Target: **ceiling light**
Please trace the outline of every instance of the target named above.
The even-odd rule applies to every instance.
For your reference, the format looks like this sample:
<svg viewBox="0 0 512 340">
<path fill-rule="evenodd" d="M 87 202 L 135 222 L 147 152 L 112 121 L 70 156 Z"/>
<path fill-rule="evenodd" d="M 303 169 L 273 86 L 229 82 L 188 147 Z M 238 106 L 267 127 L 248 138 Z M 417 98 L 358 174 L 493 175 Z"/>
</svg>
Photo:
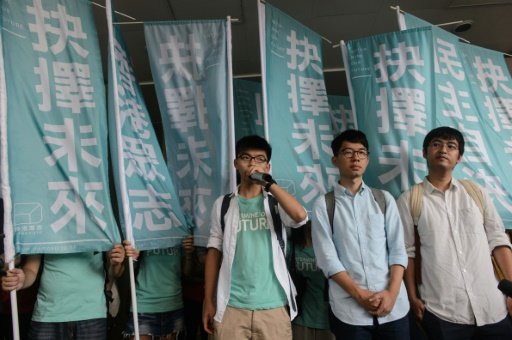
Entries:
<svg viewBox="0 0 512 340">
<path fill-rule="evenodd" d="M 470 30 L 475 21 L 471 20 L 463 20 L 463 21 L 453 26 L 453 32 L 458 33 L 465 32 L 469 30 L 469 28 Z"/>
</svg>

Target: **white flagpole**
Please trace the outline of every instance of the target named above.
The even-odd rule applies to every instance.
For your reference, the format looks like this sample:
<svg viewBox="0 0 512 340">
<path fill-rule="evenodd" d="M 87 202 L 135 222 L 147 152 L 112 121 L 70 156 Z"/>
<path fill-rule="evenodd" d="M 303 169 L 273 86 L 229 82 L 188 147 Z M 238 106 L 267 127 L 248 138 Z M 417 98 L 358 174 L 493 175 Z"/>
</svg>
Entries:
<svg viewBox="0 0 512 340">
<path fill-rule="evenodd" d="M 233 84 L 232 59 L 232 50 L 231 27 L 231 18 L 232 17 L 228 16 L 226 22 L 226 42 L 227 64 L 227 68 L 228 77 L 227 81 L 228 89 L 228 126 L 229 132 L 228 136 L 229 140 L 229 147 L 228 159 L 232 159 L 229 157 L 234 157 L 235 153 L 235 132 L 234 119 Z M 233 193 L 236 189 L 236 170 L 232 165 L 230 168 L 230 188 Z"/>
<path fill-rule="evenodd" d="M 112 80 L 113 96 L 116 127 L 117 153 L 118 166 L 119 174 L 118 172 L 120 186 L 123 216 L 125 224 L 126 236 L 131 243 L 135 248 L 135 241 L 133 237 L 132 224 L 129 204 L 127 195 L 126 184 L 126 180 L 124 168 L 124 159 L 122 137 L 122 130 L 120 118 L 117 76 L 117 67 L 115 57 L 114 39 L 112 17 L 111 0 L 106 0 L 106 14 L 108 25 L 110 59 L 112 75 Z M 131 294 L 135 339 L 139 340 L 138 313 L 135 286 L 135 279 L 133 262 L 133 258 L 129 257 L 128 261 L 129 265 L 129 270 Z"/>
<path fill-rule="evenodd" d="M 341 50 L 345 72 L 348 88 L 349 92 L 349 96 L 352 108 L 352 117 L 354 122 L 354 126 L 356 129 L 358 128 L 357 119 L 356 120 L 357 115 L 355 103 L 355 99 L 354 92 L 352 87 L 350 71 L 348 56 L 348 53 L 345 42 L 341 39 L 340 44 Z"/>
<path fill-rule="evenodd" d="M 9 270 L 15 269 L 15 251 L 13 241 L 12 207 L 10 181 L 9 180 L 8 155 L 7 132 L 7 97 L 4 62 L 3 55 L 3 45 L 2 34 L 0 31 L 0 149 L 1 159 L 0 163 L 1 181 L 1 197 L 3 197 L 4 217 L 4 250 L 5 262 L 9 264 Z M 16 340 L 20 339 L 16 289 L 10 292 L 13 338 Z"/>
<path fill-rule="evenodd" d="M 268 118 L 267 91 L 266 82 L 266 48 L 265 15 L 265 4 L 260 1 L 261 0 L 256 0 L 258 4 L 258 13 L 259 29 L 260 51 L 261 76 L 262 84 L 263 113 L 264 129 L 265 138 L 269 141 Z"/>
</svg>

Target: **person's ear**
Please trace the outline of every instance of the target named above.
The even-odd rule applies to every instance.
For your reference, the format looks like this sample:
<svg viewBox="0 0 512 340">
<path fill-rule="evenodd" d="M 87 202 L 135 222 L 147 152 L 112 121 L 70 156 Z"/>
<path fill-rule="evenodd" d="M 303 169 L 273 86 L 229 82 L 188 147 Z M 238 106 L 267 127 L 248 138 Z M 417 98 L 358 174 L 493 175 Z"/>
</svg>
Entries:
<svg viewBox="0 0 512 340">
<path fill-rule="evenodd" d="M 332 164 L 336 166 L 337 164 L 337 157 L 336 156 L 332 156 L 331 160 Z"/>
</svg>

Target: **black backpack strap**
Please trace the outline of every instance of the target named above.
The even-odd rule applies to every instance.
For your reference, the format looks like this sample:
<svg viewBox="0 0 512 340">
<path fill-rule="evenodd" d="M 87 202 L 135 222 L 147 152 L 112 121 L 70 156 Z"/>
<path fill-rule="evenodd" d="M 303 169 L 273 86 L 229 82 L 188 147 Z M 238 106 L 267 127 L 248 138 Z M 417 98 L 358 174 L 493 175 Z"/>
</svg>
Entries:
<svg viewBox="0 0 512 340">
<path fill-rule="evenodd" d="M 334 191 L 330 191 L 332 192 L 329 192 L 324 195 L 326 204 L 326 208 L 331 228 L 331 232 L 333 232 L 334 210 L 335 212 L 335 202 Z"/>
<path fill-rule="evenodd" d="M 372 193 L 375 200 L 378 204 L 380 208 L 380 209 L 384 216 L 386 215 L 386 202 L 384 193 L 382 190 L 374 188 L 371 188 Z"/>
<path fill-rule="evenodd" d="M 267 195 L 267 199 L 269 200 L 269 206 L 274 226 L 274 228 L 280 247 L 283 252 L 284 256 L 285 254 L 285 246 L 283 236 L 283 231 L 282 222 L 279 214 L 278 203 L 276 199 L 271 195 Z"/>
<path fill-rule="evenodd" d="M 224 232 L 225 226 L 225 216 L 229 208 L 230 202 L 232 197 L 232 193 L 228 194 L 226 194 L 223 198 L 221 209 L 220 219 L 221 227 L 222 232 Z"/>
</svg>

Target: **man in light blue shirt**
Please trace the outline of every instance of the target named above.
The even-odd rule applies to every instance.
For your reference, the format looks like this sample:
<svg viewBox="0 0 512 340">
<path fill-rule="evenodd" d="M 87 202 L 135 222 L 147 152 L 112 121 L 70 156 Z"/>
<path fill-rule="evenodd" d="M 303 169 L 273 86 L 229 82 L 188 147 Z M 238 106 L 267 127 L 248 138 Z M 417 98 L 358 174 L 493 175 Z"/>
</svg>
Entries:
<svg viewBox="0 0 512 340">
<path fill-rule="evenodd" d="M 334 213 L 332 227 L 327 209 L 326 198 L 322 196 L 316 201 L 313 209 L 312 230 L 313 245 L 318 265 L 329 279 L 329 300 L 331 308 L 331 330 L 338 339 L 371 339 L 374 335 L 382 339 L 409 339 L 409 326 L 407 316 L 409 305 L 402 277 L 408 261 L 404 243 L 403 230 L 395 201 L 388 192 L 378 191 L 382 198 L 380 203 L 371 188 L 364 184 L 362 177 L 369 163 L 368 142 L 363 132 L 355 130 L 347 130 L 335 138 L 331 144 L 333 154 L 332 163 L 339 169 L 340 179 L 334 190 Z"/>
</svg>

